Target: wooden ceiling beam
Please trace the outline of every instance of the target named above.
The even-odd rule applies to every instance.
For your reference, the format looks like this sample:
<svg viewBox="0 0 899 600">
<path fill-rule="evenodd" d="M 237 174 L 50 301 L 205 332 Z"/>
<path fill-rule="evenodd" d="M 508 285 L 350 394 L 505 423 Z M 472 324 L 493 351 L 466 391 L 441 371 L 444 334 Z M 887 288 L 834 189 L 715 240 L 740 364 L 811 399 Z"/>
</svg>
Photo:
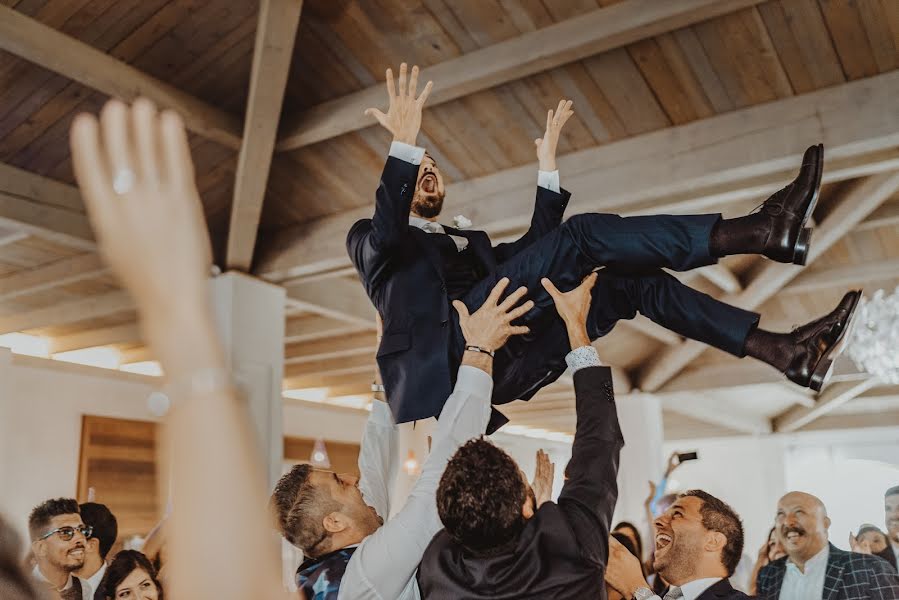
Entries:
<svg viewBox="0 0 899 600">
<path fill-rule="evenodd" d="M 377 344 L 375 335 L 371 332 L 362 333 L 306 343 L 288 348 L 285 357 L 285 364 L 298 364 L 343 357 L 358 356 L 368 356 L 374 361 Z"/>
<path fill-rule="evenodd" d="M 774 431 L 780 433 L 793 432 L 809 424 L 860 395 L 879 384 L 879 380 L 873 376 L 857 381 L 832 383 L 817 396 L 815 407 L 793 407 L 773 420 Z"/>
<path fill-rule="evenodd" d="M 358 280 L 340 278 L 322 282 L 302 283 L 285 286 L 288 297 L 294 305 L 300 306 L 303 310 L 351 324 L 374 329 L 376 312 L 364 289 Z"/>
<path fill-rule="evenodd" d="M 872 176 L 857 183 L 853 188 L 823 220 L 815 230 L 808 260 L 809 265 L 899 190 L 899 171 Z M 679 373 L 708 348 L 705 344 L 691 339 L 677 346 L 670 347 L 655 357 L 642 369 L 637 379 L 637 386 L 644 391 L 656 391 Z M 755 279 L 739 294 L 725 296 L 722 300 L 732 305 L 749 310 L 753 310 L 775 295 L 801 272 L 802 267 L 772 262 L 766 265 Z"/>
<path fill-rule="evenodd" d="M 357 333 L 371 329 L 370 325 L 358 325 L 331 318 L 318 316 L 307 316 L 299 318 L 292 319 L 287 322 L 285 328 L 285 343 L 289 344 L 318 341 L 324 339 Z"/>
<path fill-rule="evenodd" d="M 575 193 L 569 213 L 594 211 L 636 214 L 703 211 L 726 203 L 754 199 L 781 187 L 794 176 L 806 145 L 820 141 L 826 146 L 825 181 L 836 181 L 899 168 L 899 102 L 899 70 L 803 95 L 767 103 L 568 154 L 558 159 L 564 186 Z M 284 229 L 258 249 L 257 275 L 275 281 L 316 274 L 350 266 L 344 245 L 346 233 L 357 219 L 371 218 L 372 207 L 368 205 Z M 533 164 L 449 185 L 443 214 L 465 214 L 477 228 L 499 236 L 527 228 L 533 210 Z"/>
<path fill-rule="evenodd" d="M 303 0 L 261 0 L 259 9 L 247 107 L 236 172 L 226 254 L 227 268 L 248 272 L 252 261 L 282 107 Z"/>
<path fill-rule="evenodd" d="M 67 258 L 61 259 L 33 269 L 18 272 L 6 277 L 0 278 L 0 302 L 6 301 L 57 287 L 95 278 L 108 274 L 109 270 L 98 254 L 86 253 Z"/>
<path fill-rule="evenodd" d="M 699 393 L 745 386 L 785 383 L 792 386 L 777 370 L 759 361 L 734 359 L 685 371 L 664 385 L 657 393 L 662 394 L 684 392 Z M 831 381 L 856 381 L 867 378 L 867 374 L 859 371 L 849 360 L 841 359 L 835 365 Z"/>
<path fill-rule="evenodd" d="M 77 322 L 105 316 L 119 312 L 133 310 L 133 301 L 124 291 L 116 291 L 97 296 L 88 297 L 58 305 L 33 310 L 16 314 L 0 316 L 0 334 L 64 325 Z"/>
<path fill-rule="evenodd" d="M 181 115 L 187 128 L 202 136 L 234 149 L 240 148 L 241 124 L 238 118 L 189 95 L 169 84 L 154 78 L 123 62 L 97 49 L 6 6 L 0 5 L 0 48 L 31 62 L 110 96 L 130 102 L 141 96 L 149 98 L 162 109 L 173 109 Z"/>
<path fill-rule="evenodd" d="M 436 84 L 427 104 L 433 106 L 551 69 L 613 49 L 758 4 L 761 0 L 679 0 L 675 2 L 659 2 L 655 0 L 626 0 L 472 52 L 423 69 L 420 76 L 421 81 L 433 80 Z M 278 144 L 278 150 L 291 150 L 371 126 L 372 120 L 362 114 L 367 107 L 382 105 L 385 96 L 383 84 L 379 83 L 358 92 L 309 108 L 290 121 Z"/>
<path fill-rule="evenodd" d="M 883 227 L 893 226 L 899 224 L 899 202 L 895 202 L 890 204 L 882 206 L 856 228 L 857 231 L 867 231 Z"/>
<path fill-rule="evenodd" d="M 50 342 L 50 353 L 53 354 L 93 347 L 122 343 L 133 343 L 141 341 L 141 331 L 138 323 L 128 323 L 126 324 L 91 330 L 53 338 Z"/>
<path fill-rule="evenodd" d="M 859 264 L 804 271 L 783 289 L 780 293 L 799 294 L 839 287 L 859 286 L 868 282 L 886 280 L 899 280 L 899 258 L 891 258 L 879 261 L 870 261 Z"/>
</svg>

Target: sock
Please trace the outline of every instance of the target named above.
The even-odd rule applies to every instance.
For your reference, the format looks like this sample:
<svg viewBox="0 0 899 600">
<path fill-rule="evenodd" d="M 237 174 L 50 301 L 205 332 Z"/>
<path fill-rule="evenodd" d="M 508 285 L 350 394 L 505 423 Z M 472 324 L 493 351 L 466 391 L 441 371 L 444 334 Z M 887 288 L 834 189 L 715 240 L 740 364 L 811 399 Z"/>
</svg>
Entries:
<svg viewBox="0 0 899 600">
<path fill-rule="evenodd" d="M 716 257 L 721 257 L 736 254 L 763 254 L 767 235 L 766 228 L 768 218 L 759 212 L 749 215 L 732 219 L 722 219 L 713 227 L 710 238 L 709 246 L 711 254 Z"/>
<path fill-rule="evenodd" d="M 757 359 L 777 368 L 780 372 L 785 372 L 792 357 L 789 351 L 790 344 L 784 344 L 785 338 L 790 334 L 776 333 L 756 328 L 749 333 L 746 339 L 744 349 L 746 355 Z"/>
</svg>

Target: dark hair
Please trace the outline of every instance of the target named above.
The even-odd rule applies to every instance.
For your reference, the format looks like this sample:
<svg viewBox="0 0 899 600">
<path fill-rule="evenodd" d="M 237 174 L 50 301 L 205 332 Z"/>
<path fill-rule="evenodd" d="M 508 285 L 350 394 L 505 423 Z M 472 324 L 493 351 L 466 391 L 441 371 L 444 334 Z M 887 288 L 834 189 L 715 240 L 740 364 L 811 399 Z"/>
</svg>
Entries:
<svg viewBox="0 0 899 600">
<path fill-rule="evenodd" d="M 899 495 L 899 485 L 890 488 L 886 490 L 885 494 L 885 498 L 894 495 Z"/>
<path fill-rule="evenodd" d="M 741 520 L 737 514 L 729 505 L 715 497 L 701 490 L 690 490 L 680 495 L 679 498 L 690 497 L 699 498 L 703 503 L 700 512 L 702 519 L 702 524 L 705 529 L 723 534 L 726 538 L 727 542 L 721 552 L 721 561 L 728 573 L 728 577 L 732 576 L 741 558 L 744 545 L 744 534 Z"/>
<path fill-rule="evenodd" d="M 54 517 L 62 515 L 76 514 L 80 514 L 79 505 L 75 499 L 65 498 L 57 498 L 48 500 L 34 508 L 30 514 L 29 519 L 29 533 L 32 541 L 35 541 L 43 535 L 47 533 L 46 529 Z"/>
<path fill-rule="evenodd" d="M 459 449 L 447 464 L 437 491 L 437 506 L 439 516 L 447 532 L 458 544 L 472 552 L 481 553 L 503 547 L 516 539 L 525 526 L 525 520 L 521 510 L 528 494 L 518 466 L 508 454 L 485 439 L 481 437 L 470 440 Z"/>
<path fill-rule="evenodd" d="M 626 521 L 621 521 L 614 527 L 613 532 L 622 529 L 628 529 L 632 531 L 634 535 L 634 539 L 636 540 L 636 545 L 635 552 L 632 552 L 642 560 L 643 552 L 643 545 L 641 533 L 633 523 Z"/>
<path fill-rule="evenodd" d="M 271 496 L 270 505 L 275 513 L 282 534 L 288 541 L 302 550 L 306 556 L 317 557 L 322 553 L 323 543 L 330 539 L 330 535 L 324 527 L 323 520 L 326 515 L 340 509 L 340 504 L 332 498 L 327 490 L 319 489 L 311 483 L 310 478 L 315 469 L 309 464 L 297 464 L 280 479 Z"/>
<path fill-rule="evenodd" d="M 637 549 L 634 545 L 633 540 L 628 536 L 618 531 L 614 531 L 609 535 L 622 544 L 631 554 L 640 559 L 640 555 L 637 553 Z"/>
<path fill-rule="evenodd" d="M 35 600 L 38 596 L 30 577 L 26 573 L 19 560 L 21 551 L 21 542 L 19 534 L 0 516 L 0 591 L 3 595 L 4 600 Z"/>
<path fill-rule="evenodd" d="M 118 534 L 117 520 L 107 506 L 99 503 L 88 502 L 80 505 L 80 513 L 85 524 L 91 526 L 93 529 L 92 537 L 98 540 L 100 556 L 104 561 L 117 538 Z"/>
<path fill-rule="evenodd" d="M 98 591 L 105 600 L 111 600 L 115 598 L 116 589 L 134 570 L 139 569 L 145 571 L 156 587 L 158 592 L 158 600 L 164 600 L 163 589 L 158 579 L 157 572 L 147 557 L 141 552 L 134 550 L 123 550 L 117 554 L 109 566 L 98 587 Z"/>
</svg>

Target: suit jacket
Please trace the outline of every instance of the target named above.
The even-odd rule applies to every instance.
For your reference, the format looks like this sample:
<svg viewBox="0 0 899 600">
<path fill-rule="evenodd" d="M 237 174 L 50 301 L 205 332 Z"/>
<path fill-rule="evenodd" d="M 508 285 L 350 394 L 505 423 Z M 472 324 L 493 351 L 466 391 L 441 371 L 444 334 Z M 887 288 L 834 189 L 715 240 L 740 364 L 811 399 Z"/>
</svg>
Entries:
<svg viewBox="0 0 899 600">
<path fill-rule="evenodd" d="M 452 306 L 447 293 L 439 250 L 431 235 L 409 225 L 408 220 L 419 167 L 391 156 L 387 161 L 377 190 L 374 217 L 355 222 L 347 237 L 347 250 L 369 296 L 384 321 L 384 335 L 377 353 L 377 360 L 392 411 L 398 423 L 437 416 L 452 391 L 459 360 L 449 349 Z M 472 251 L 488 273 L 559 225 L 570 196 L 569 192 L 557 193 L 538 187 L 534 214 L 528 232 L 515 242 L 493 246 L 484 231 L 461 231 L 446 226 L 447 233 L 467 238 Z"/>
<path fill-rule="evenodd" d="M 887 562 L 880 557 L 843 551 L 831 544 L 825 579 L 823 600 L 899 600 L 899 577 Z M 777 600 L 785 577 L 787 556 L 764 567 L 760 572 L 758 578 L 758 598 L 773 600 Z"/>
<path fill-rule="evenodd" d="M 722 579 L 702 593 L 696 600 L 739 600 L 748 599 L 751 597 L 744 593 L 733 588 L 728 579 Z"/>
<path fill-rule="evenodd" d="M 427 600 L 605 599 L 604 572 L 608 557 L 608 535 L 618 493 L 616 481 L 620 451 L 624 443 L 616 412 L 610 369 L 606 367 L 587 367 L 574 373 L 577 417 L 577 427 L 570 461 L 566 469 L 567 478 L 557 503 L 545 502 L 527 523 L 520 536 L 505 549 L 483 556 L 474 554 L 455 543 L 445 531 L 438 532 L 424 553 L 417 577 L 422 597 Z"/>
</svg>

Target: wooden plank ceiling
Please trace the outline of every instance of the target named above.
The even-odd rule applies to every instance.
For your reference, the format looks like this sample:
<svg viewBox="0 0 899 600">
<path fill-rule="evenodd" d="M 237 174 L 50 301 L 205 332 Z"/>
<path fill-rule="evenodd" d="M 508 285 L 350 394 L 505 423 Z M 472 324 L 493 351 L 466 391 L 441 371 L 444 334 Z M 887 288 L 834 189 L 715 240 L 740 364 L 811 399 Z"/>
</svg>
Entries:
<svg viewBox="0 0 899 600">
<path fill-rule="evenodd" d="M 718 296 L 752 294 L 766 326 L 783 330 L 830 310 L 847 286 L 890 289 L 899 283 L 899 202 L 889 173 L 899 168 L 899 120 L 894 99 L 899 89 L 899 4 L 893 0 L 684 0 L 681 6 L 661 0 L 305 0 L 293 49 L 287 79 L 280 122 L 281 141 L 271 161 L 254 258 L 254 272 L 285 285 L 289 298 L 286 388 L 330 388 L 330 397 L 364 393 L 371 378 L 374 342 L 371 307 L 347 266 L 339 230 L 350 217 L 367 213 L 390 139 L 384 132 L 355 118 L 336 118 L 379 96 L 385 69 L 405 61 L 444 75 L 455 91 L 426 110 L 420 140 L 437 159 L 455 194 L 521 195 L 519 202 L 486 218 L 495 236 L 516 234 L 527 212 L 534 165 L 532 140 L 541 134 L 546 109 L 563 97 L 573 99 L 576 113 L 560 140 L 561 176 L 584 205 L 634 212 L 712 210 L 735 216 L 750 210 L 793 171 L 803 146 L 822 140 L 835 150 L 827 156 L 826 183 L 816 221 L 849 214 L 857 225 L 835 229 L 829 248 L 807 269 L 774 276 L 766 262 L 746 256 L 727 259 L 720 268 L 686 276 L 691 285 Z M 203 127 L 204 110 L 221 116 L 218 123 L 244 122 L 255 48 L 266 48 L 266 30 L 257 35 L 258 1 L 237 0 L 0 0 L 2 14 L 73 39 L 71 56 L 56 57 L 41 38 L 24 40 L 0 26 L 0 87 L 0 333 L 23 330 L 51 337 L 57 349 L 113 344 L 133 359 L 150 358 L 141 345 L 132 307 L 95 254 L 74 183 L 66 136 L 72 117 L 80 111 L 97 111 L 110 94 L 127 95 L 155 82 L 187 94 L 200 122 L 190 140 L 217 258 L 224 265 L 240 143 Z M 726 368 L 728 382 L 700 386 L 699 398 L 710 410 L 665 401 L 669 438 L 723 432 L 758 432 L 808 420 L 804 408 L 817 418 L 828 407 L 779 382 L 776 375 L 689 344 L 639 318 L 597 343 L 605 360 L 616 367 L 620 385 L 681 394 L 707 373 Z M 560 382 L 527 406 L 509 408 L 514 423 L 560 431 L 573 430 L 571 383 Z M 746 380 L 781 399 L 759 407 L 745 401 L 735 420 L 708 418 L 717 402 Z M 90 74 L 94 50 L 136 70 L 135 80 L 104 81 Z M 491 62 L 480 82 L 464 61 L 481 56 L 505 60 L 503 69 Z M 862 189 L 881 194 L 862 214 L 847 205 Z M 258 130 L 279 104 L 272 98 L 251 116 Z M 245 228 L 237 265 L 247 262 L 253 227 Z M 539 33 L 552 26 L 571 34 L 562 41 Z M 506 56 L 534 39 L 550 45 Z M 603 187 L 624 195 L 619 202 L 601 195 Z M 264 134 L 253 142 L 270 149 L 271 134 Z M 842 395 L 839 416 L 854 405 Z M 853 385 L 856 395 L 871 396 L 865 385 Z M 646 164 L 645 178 L 626 169 Z M 306 264 L 295 256 L 314 256 L 318 262 Z M 253 172 L 256 189 L 266 175 Z"/>
</svg>

